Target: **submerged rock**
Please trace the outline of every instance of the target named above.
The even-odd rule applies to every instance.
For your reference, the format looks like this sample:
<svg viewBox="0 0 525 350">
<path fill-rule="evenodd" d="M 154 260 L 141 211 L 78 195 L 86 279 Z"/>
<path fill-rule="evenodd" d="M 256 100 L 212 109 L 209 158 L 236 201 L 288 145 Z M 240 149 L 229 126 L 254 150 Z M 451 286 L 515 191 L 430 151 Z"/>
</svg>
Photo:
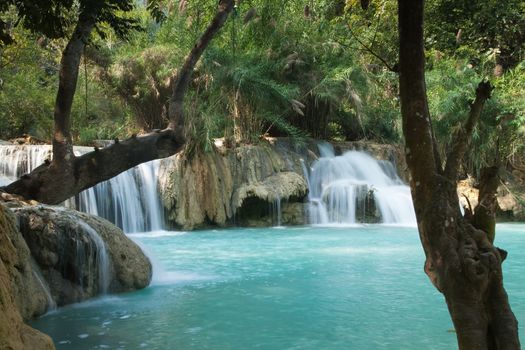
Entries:
<svg viewBox="0 0 525 350">
<path fill-rule="evenodd" d="M 84 300 L 93 296 L 110 292 L 122 292 L 146 287 L 151 280 L 152 270 L 150 262 L 137 245 L 124 235 L 122 231 L 106 220 L 65 208 L 39 205 L 14 209 L 19 223 L 20 230 L 44 278 L 49 286 L 50 293 L 58 306 Z"/>
<path fill-rule="evenodd" d="M 30 349 L 39 350 L 54 349 L 53 343 L 48 336 L 24 324 L 21 311 L 29 316 L 35 310 L 45 306 L 45 297 L 43 298 L 34 280 L 29 251 L 15 225 L 15 219 L 9 211 L 0 203 L 0 349 L 10 349 L 15 350 Z"/>
</svg>

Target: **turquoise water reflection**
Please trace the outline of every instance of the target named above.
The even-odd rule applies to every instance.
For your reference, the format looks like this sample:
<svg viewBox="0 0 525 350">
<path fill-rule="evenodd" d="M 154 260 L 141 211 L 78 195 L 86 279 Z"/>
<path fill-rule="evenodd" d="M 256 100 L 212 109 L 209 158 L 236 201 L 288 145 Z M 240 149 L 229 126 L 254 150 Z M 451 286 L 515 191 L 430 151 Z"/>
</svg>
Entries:
<svg viewBox="0 0 525 350">
<path fill-rule="evenodd" d="M 145 290 L 100 299 L 63 308 L 34 322 L 34 326 L 52 336 L 59 349 L 273 349 L 455 349 L 455 335 L 442 296 L 431 286 L 423 272 L 423 256 L 416 229 L 380 225 L 348 228 L 307 227 L 278 229 L 241 229 L 184 233 L 162 232 L 133 235 L 134 239 L 140 242 L 163 268 L 156 271 L 154 284 Z M 520 272 L 525 271 L 525 225 L 500 225 L 498 229 L 497 244 L 509 251 L 509 260 L 504 263 L 507 289 L 520 324 L 521 335 L 525 334 L 525 276 Z"/>
</svg>

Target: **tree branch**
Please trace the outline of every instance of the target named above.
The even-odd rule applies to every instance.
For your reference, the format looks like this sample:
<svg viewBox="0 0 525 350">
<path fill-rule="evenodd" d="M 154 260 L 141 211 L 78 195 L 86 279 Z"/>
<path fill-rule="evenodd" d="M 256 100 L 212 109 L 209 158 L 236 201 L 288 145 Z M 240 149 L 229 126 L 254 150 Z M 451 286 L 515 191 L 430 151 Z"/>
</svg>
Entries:
<svg viewBox="0 0 525 350">
<path fill-rule="evenodd" d="M 124 141 L 116 143 L 108 147 L 76 157 L 72 162 L 73 176 L 64 172 L 60 168 L 44 163 L 29 174 L 23 176 L 18 180 L 5 187 L 6 192 L 23 196 L 28 199 L 32 199 L 49 204 L 58 204 L 84 190 L 113 177 L 141 163 L 170 156 L 180 151 L 185 142 L 180 130 L 167 129 L 137 137 L 132 137 Z"/>
<path fill-rule="evenodd" d="M 497 205 L 497 200 L 496 196 L 500 181 L 499 172 L 499 164 L 491 167 L 485 167 L 481 169 L 480 184 L 478 199 L 478 204 L 474 210 L 474 214 L 471 220 L 473 226 L 487 233 L 487 237 L 492 244 L 494 242 L 495 234 L 496 218 L 495 220 Z"/>
<path fill-rule="evenodd" d="M 360 40 L 358 36 L 349 28 L 349 32 L 364 49 L 378 59 L 386 66 L 388 70 L 392 72 L 397 73 L 399 72 L 399 70 L 396 66 L 396 65 L 392 66 L 384 59 L 378 54 L 374 51 L 373 51 L 371 47 L 367 46 L 362 40 Z"/>
<path fill-rule="evenodd" d="M 460 163 L 464 156 L 474 129 L 478 121 L 484 105 L 486 101 L 490 98 L 493 88 L 489 81 L 480 81 L 476 90 L 476 97 L 474 102 L 470 106 L 470 114 L 464 126 L 458 131 L 452 144 L 452 146 L 447 156 L 447 162 L 445 168 L 444 175 L 452 181 L 456 182 L 458 174 Z"/>
<path fill-rule="evenodd" d="M 400 84 L 401 109 L 406 146 L 406 157 L 411 177 L 411 186 L 418 223 L 424 215 L 421 211 L 426 209 L 431 201 L 434 177 L 438 172 L 435 154 L 436 153 L 426 94 L 425 78 L 424 74 L 425 68 L 425 61 L 423 41 L 423 1 L 399 1 L 400 64 L 399 80 Z"/>
<path fill-rule="evenodd" d="M 205 49 L 223 26 L 225 23 L 229 14 L 234 9 L 234 0 L 220 0 L 217 13 L 205 31 L 195 45 L 188 56 L 187 56 L 183 65 L 177 76 L 174 86 L 169 108 L 169 128 L 175 129 L 183 126 L 184 122 L 184 109 L 183 102 L 186 90 L 188 86 L 195 66 Z"/>
</svg>

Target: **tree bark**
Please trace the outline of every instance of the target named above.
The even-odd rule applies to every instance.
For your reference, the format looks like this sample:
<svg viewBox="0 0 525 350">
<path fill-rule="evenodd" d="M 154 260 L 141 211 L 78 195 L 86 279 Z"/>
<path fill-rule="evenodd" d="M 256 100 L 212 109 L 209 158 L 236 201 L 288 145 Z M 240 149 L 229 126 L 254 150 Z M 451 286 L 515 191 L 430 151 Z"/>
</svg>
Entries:
<svg viewBox="0 0 525 350">
<path fill-rule="evenodd" d="M 53 161 L 59 166 L 69 162 L 74 158 L 72 147 L 73 145 L 71 137 L 71 112 L 74 96 L 76 91 L 80 61 L 85 47 L 88 41 L 96 22 L 97 13 L 81 13 L 76 26 L 74 32 L 62 54 L 60 65 L 59 78 L 59 85 L 55 104 L 54 119 L 55 127 L 53 141 Z"/>
<path fill-rule="evenodd" d="M 400 84 L 401 108 L 406 146 L 406 157 L 411 177 L 410 182 L 420 237 L 426 256 L 425 271 L 436 288 L 444 294 L 456 331 L 459 350 L 513 350 L 520 349 L 516 317 L 512 313 L 504 287 L 501 265 L 503 258 L 499 249 L 493 246 L 486 232 L 474 227 L 461 216 L 456 189 L 456 178 L 461 158 L 477 118 L 482 107 L 482 103 L 475 106 L 479 111 L 472 111 L 464 131 L 456 139 L 444 172 L 436 158 L 435 144 L 428 110 L 424 75 L 423 18 L 424 0 L 399 0 L 400 66 Z"/>
<path fill-rule="evenodd" d="M 182 127 L 184 123 L 184 109 L 183 100 L 195 66 L 205 49 L 216 35 L 225 23 L 229 14 L 234 9 L 234 0 L 220 0 L 217 12 L 205 31 L 186 58 L 184 63 L 178 74 L 174 85 L 168 113 L 169 121 L 169 128 L 174 129 Z"/>
</svg>

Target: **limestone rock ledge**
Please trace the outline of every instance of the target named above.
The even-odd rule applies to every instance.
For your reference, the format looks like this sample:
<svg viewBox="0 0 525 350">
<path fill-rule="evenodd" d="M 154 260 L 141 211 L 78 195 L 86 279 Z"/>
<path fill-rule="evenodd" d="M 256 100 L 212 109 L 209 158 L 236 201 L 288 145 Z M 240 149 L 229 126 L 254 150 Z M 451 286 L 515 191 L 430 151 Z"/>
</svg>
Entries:
<svg viewBox="0 0 525 350">
<path fill-rule="evenodd" d="M 35 291 L 33 273 L 31 268 L 29 251 L 16 229 L 14 216 L 0 203 L 0 349 L 21 350 L 47 350 L 54 349 L 54 345 L 48 336 L 24 324 L 19 305 L 21 299 L 19 292 L 31 293 Z M 39 307 L 45 307 L 45 302 L 34 302 Z M 25 308 L 27 313 L 30 307 Z"/>
<path fill-rule="evenodd" d="M 293 221 L 297 224 L 304 223 L 303 210 L 292 210 L 294 216 L 285 216 L 291 210 L 288 206 L 295 208 L 302 205 L 307 194 L 306 181 L 302 175 L 302 159 L 311 161 L 317 157 L 305 147 L 298 149 L 282 140 L 275 144 L 259 145 L 245 145 L 232 149 L 224 149 L 204 154 L 199 154 L 190 160 L 182 159 L 180 155 L 163 160 L 159 172 L 161 197 L 167 213 L 167 218 L 172 226 L 187 229 L 210 226 L 224 226 L 238 224 L 253 226 L 271 225 L 271 207 L 279 198 L 282 203 L 283 222 Z M 257 219 L 251 214 L 256 212 Z"/>
<path fill-rule="evenodd" d="M 81 301 L 97 295 L 112 292 L 120 292 L 144 288 L 149 284 L 152 274 L 151 263 L 138 246 L 134 243 L 118 228 L 104 219 L 60 207 L 38 205 L 13 209 L 18 220 L 19 228 L 49 288 L 49 293 L 58 306 Z"/>
</svg>

